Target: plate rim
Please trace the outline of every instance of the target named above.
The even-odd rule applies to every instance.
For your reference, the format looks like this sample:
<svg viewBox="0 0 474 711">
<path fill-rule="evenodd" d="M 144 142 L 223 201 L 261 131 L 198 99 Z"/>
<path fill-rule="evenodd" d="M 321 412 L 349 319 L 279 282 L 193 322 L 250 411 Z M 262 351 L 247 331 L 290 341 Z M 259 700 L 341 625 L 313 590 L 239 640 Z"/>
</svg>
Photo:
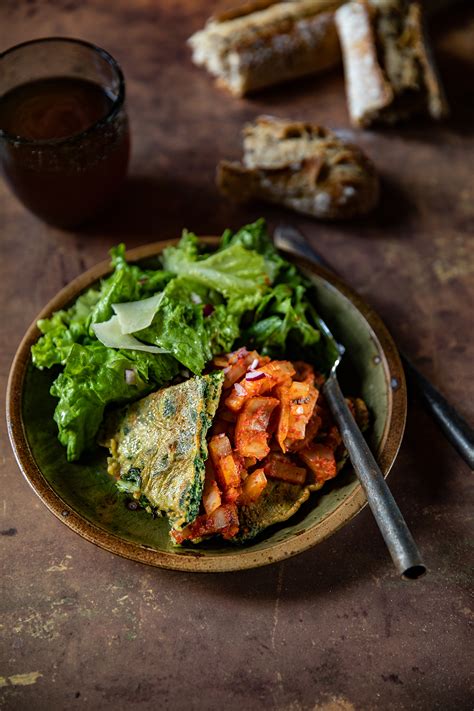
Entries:
<svg viewBox="0 0 474 711">
<path fill-rule="evenodd" d="M 42 474 L 30 449 L 23 424 L 22 405 L 23 384 L 30 359 L 30 348 L 40 335 L 37 325 L 38 320 L 65 306 L 91 285 L 112 271 L 109 259 L 100 262 L 79 275 L 55 294 L 41 310 L 25 332 L 13 359 L 8 379 L 6 395 L 6 416 L 9 439 L 19 468 L 28 483 L 52 514 L 83 538 L 108 551 L 125 558 L 157 567 L 188 572 L 228 572 L 259 567 L 274 563 L 303 552 L 323 541 L 353 519 L 367 503 L 360 483 L 331 513 L 320 522 L 284 541 L 278 541 L 266 549 L 256 551 L 251 548 L 242 548 L 230 553 L 214 555 L 190 549 L 178 549 L 172 552 L 161 551 L 145 545 L 122 538 L 89 521 L 63 500 Z M 390 472 L 402 442 L 407 414 L 407 395 L 404 371 L 397 348 L 387 328 L 376 311 L 341 279 L 328 270 L 302 257 L 280 250 L 289 261 L 321 278 L 348 299 L 368 324 L 371 337 L 380 349 L 387 384 L 394 376 L 399 383 L 396 389 L 388 387 L 388 415 L 376 457 L 385 478 Z M 157 241 L 126 251 L 127 261 L 137 262 L 160 254 L 164 248 L 178 243 L 178 238 Z M 200 237 L 203 242 L 211 245 L 216 244 L 218 237 Z"/>
</svg>

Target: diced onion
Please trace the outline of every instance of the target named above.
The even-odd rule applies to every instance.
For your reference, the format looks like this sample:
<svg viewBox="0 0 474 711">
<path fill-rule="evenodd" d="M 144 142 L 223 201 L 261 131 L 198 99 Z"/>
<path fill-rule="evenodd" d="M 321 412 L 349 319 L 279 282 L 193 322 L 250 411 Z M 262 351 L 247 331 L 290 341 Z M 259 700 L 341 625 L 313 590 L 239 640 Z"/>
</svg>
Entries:
<svg viewBox="0 0 474 711">
<path fill-rule="evenodd" d="M 135 385 L 137 381 L 136 372 L 134 369 L 125 369 L 125 379 L 127 384 L 130 385 Z"/>
<path fill-rule="evenodd" d="M 234 387 L 236 391 L 239 396 L 244 396 L 246 393 L 246 391 L 244 387 L 238 383 L 236 383 L 235 382 Z"/>
<path fill-rule="evenodd" d="M 246 375 L 245 379 L 249 381 L 256 381 L 266 377 L 266 373 L 259 371 L 254 371 L 252 372 L 248 372 Z"/>
</svg>

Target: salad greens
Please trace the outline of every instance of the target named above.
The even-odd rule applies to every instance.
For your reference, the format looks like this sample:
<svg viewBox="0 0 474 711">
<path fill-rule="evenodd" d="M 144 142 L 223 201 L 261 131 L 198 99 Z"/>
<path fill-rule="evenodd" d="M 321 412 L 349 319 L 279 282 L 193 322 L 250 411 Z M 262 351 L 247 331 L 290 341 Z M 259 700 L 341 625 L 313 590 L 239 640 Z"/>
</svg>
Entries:
<svg viewBox="0 0 474 711">
<path fill-rule="evenodd" d="M 211 251 L 192 233 L 185 231 L 177 246 L 164 249 L 159 269 L 145 269 L 127 262 L 124 244 L 111 249 L 113 272 L 97 286 L 83 293 L 69 309 L 56 312 L 51 318 L 39 321 L 38 326 L 43 335 L 32 348 L 33 364 L 39 368 L 63 367 L 51 388 L 51 394 L 59 399 L 54 417 L 59 429 L 59 440 L 67 449 L 68 461 L 77 460 L 84 450 L 93 446 L 106 408 L 109 404 L 133 401 L 170 382 L 184 369 L 200 375 L 214 355 L 245 345 L 271 356 L 322 361 L 330 365 L 333 356 L 324 340 L 320 340 L 319 318 L 311 304 L 311 284 L 295 267 L 280 256 L 270 240 L 264 219 L 235 231 L 225 230 L 217 250 Z M 132 333 L 142 342 L 158 346 L 168 352 L 158 354 L 105 347 L 96 337 L 92 325 L 109 320 L 114 315 L 113 305 L 144 299 L 158 293 L 162 294 L 150 326 Z"/>
</svg>

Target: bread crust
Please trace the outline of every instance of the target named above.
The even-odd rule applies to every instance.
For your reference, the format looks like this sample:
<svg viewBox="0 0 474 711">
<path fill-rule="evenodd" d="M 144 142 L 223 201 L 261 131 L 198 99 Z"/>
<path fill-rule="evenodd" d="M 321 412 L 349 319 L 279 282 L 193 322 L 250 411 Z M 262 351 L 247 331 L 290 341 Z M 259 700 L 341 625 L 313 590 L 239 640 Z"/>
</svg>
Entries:
<svg viewBox="0 0 474 711">
<path fill-rule="evenodd" d="M 225 22 L 257 12 L 261 11 L 273 5 L 278 4 L 282 0 L 248 0 L 233 8 L 229 8 L 224 11 L 211 16 L 210 21 L 213 21 L 221 23 Z"/>
<path fill-rule="evenodd" d="M 335 18 L 343 55 L 349 113 L 353 124 L 364 128 L 376 122 L 394 123 L 413 114 L 425 112 L 437 119 L 444 117 L 448 111 L 446 100 L 434 63 L 423 23 L 420 3 L 404 0 L 353 0 L 338 9 Z"/>
<path fill-rule="evenodd" d="M 341 58 L 334 18 L 334 12 L 343 0 L 294 0 L 290 2 L 273 2 L 255 0 L 234 10 L 210 19 L 204 29 L 194 34 L 189 40 L 193 53 L 193 61 L 198 65 L 205 67 L 218 78 L 218 85 L 227 89 L 234 95 L 239 96 L 285 81 L 321 71 L 339 63 Z"/>
<path fill-rule="evenodd" d="M 374 165 L 357 146 L 344 142 L 329 130 L 316 125 L 262 116 L 244 128 L 244 155 L 242 163 L 225 161 L 220 162 L 217 173 L 217 184 L 224 194 L 239 201 L 247 201 L 255 198 L 283 205 L 299 212 L 323 219 L 346 219 L 367 213 L 376 205 L 379 193 L 379 184 Z"/>
</svg>

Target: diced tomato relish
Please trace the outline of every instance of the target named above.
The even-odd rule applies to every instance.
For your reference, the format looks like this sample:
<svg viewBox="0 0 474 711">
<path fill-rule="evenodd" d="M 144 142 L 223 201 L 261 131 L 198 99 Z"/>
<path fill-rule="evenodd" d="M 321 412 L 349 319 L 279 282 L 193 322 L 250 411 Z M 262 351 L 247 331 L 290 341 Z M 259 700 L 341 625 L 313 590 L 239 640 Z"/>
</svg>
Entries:
<svg viewBox="0 0 474 711">
<path fill-rule="evenodd" d="M 209 453 L 202 502 L 202 514 L 174 537 L 179 542 L 197 539 L 218 533 L 229 540 L 239 532 L 239 508 L 253 505 L 264 492 L 269 479 L 278 480 L 298 486 L 314 483 L 321 484 L 337 474 L 336 453 L 341 447 L 342 439 L 320 390 L 325 378 L 308 363 L 273 360 L 256 352 L 242 348 L 232 353 L 216 357 L 212 365 L 224 371 L 225 377 L 219 408 L 209 435 Z M 361 401 L 357 401 L 360 411 L 365 404 Z"/>
</svg>

